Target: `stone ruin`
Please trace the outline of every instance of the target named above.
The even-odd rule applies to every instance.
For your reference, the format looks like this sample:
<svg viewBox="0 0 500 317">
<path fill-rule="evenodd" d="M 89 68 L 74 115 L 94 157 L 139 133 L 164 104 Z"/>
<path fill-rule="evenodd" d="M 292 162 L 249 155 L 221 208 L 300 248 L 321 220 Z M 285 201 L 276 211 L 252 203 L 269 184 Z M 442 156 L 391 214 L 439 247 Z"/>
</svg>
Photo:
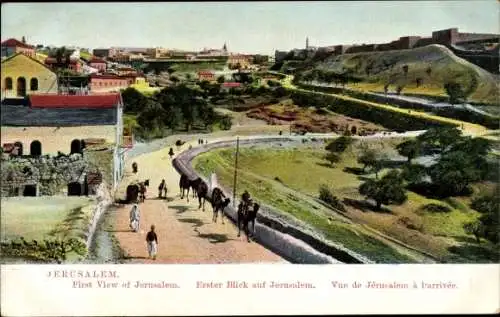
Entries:
<svg viewBox="0 0 500 317">
<path fill-rule="evenodd" d="M 83 155 L 79 153 L 75 153 L 70 155 L 49 156 L 49 155 L 33 157 L 31 156 L 10 156 L 6 155 L 2 156 L 1 167 L 1 197 L 26 196 L 50 196 L 60 194 L 74 195 L 78 196 L 83 195 L 94 195 L 98 186 L 102 181 L 102 176 L 98 169 L 84 159 Z"/>
</svg>

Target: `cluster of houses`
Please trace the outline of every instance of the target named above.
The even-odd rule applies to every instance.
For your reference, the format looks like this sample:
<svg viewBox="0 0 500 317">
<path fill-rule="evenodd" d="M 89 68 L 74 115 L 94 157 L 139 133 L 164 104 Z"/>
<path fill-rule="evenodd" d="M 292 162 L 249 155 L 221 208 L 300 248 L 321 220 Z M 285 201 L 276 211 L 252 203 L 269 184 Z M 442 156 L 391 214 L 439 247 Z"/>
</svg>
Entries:
<svg viewBox="0 0 500 317">
<path fill-rule="evenodd" d="M 60 59 L 48 57 L 44 60 L 37 57 L 35 48 L 22 41 L 10 39 L 1 43 L 2 47 L 1 98 L 1 134 L 2 154 L 14 159 L 18 156 L 41 157 L 46 156 L 69 155 L 76 140 L 83 140 L 87 144 L 95 144 L 103 151 L 109 152 L 110 167 L 108 177 L 110 190 L 115 189 L 123 175 L 126 150 L 133 146 L 133 135 L 123 127 L 123 102 L 119 90 L 137 82 L 145 79 L 133 69 L 123 67 L 110 72 L 107 63 L 101 59 L 92 57 L 84 64 L 98 70 L 90 74 L 83 74 L 81 61 L 73 58 L 67 63 L 63 63 L 66 71 L 72 76 L 88 77 L 89 89 L 75 93 L 68 93 L 61 89 Z"/>
<path fill-rule="evenodd" d="M 50 56 L 42 57 L 36 51 L 35 47 L 15 39 L 9 39 L 1 43 L 2 51 L 2 75 L 1 92 L 2 98 L 22 98 L 31 93 L 58 93 L 65 88 L 56 73 L 71 78 L 79 77 L 86 78 L 86 89 L 78 89 L 68 90 L 71 92 L 83 94 L 109 92 L 116 92 L 133 84 L 142 85 L 147 85 L 144 75 L 134 69 L 127 66 L 109 67 L 109 63 L 101 58 L 93 56 L 87 59 L 72 55 L 63 56 L 58 58 Z"/>
<path fill-rule="evenodd" d="M 165 60 L 203 61 L 224 61 L 230 69 L 249 69 L 253 65 L 256 58 L 263 58 L 264 56 L 259 55 L 232 53 L 229 52 L 226 43 L 221 49 L 210 49 L 206 48 L 198 52 L 163 48 L 159 47 L 153 48 L 121 48 L 117 47 L 107 48 L 99 48 L 93 50 L 93 55 L 108 61 L 124 63 L 128 63 L 138 61 Z"/>
</svg>

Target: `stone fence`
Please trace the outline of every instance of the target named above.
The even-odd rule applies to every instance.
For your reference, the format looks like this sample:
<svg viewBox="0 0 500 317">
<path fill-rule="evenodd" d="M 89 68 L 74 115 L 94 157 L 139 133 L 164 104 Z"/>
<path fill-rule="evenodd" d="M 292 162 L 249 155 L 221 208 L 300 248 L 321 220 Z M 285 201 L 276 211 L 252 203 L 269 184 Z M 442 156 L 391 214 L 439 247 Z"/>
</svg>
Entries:
<svg viewBox="0 0 500 317">
<path fill-rule="evenodd" d="M 109 192 L 105 183 L 103 181 L 98 187 L 96 191 L 96 195 L 97 203 L 94 207 L 91 218 L 86 235 L 86 246 L 89 250 L 93 240 L 93 238 L 97 228 L 97 225 L 102 215 L 111 204 L 112 202 L 111 196 Z"/>
<path fill-rule="evenodd" d="M 284 213 L 262 203 L 255 226 L 255 240 L 264 246 L 292 263 L 311 264 L 344 263 L 374 263 L 360 254 L 325 239 L 302 224 L 287 217 Z M 184 174 L 193 179 L 199 177 L 209 184 L 206 178 L 194 171 L 191 162 L 197 155 L 214 149 L 235 146 L 235 141 L 220 141 L 190 149 L 179 154 L 173 161 L 173 166 L 180 174 Z M 269 143 L 297 142 L 297 138 L 277 137 L 251 138 L 240 140 L 240 145 L 247 145 Z M 231 205 L 225 208 L 225 214 L 233 223 L 237 223 L 237 212 Z M 219 186 L 228 197 L 232 197 L 232 193 L 223 187 Z M 208 194 L 210 198 L 212 188 L 210 188 Z M 324 139 L 319 136 L 318 141 Z M 238 204 L 238 199 L 234 202 Z"/>
</svg>

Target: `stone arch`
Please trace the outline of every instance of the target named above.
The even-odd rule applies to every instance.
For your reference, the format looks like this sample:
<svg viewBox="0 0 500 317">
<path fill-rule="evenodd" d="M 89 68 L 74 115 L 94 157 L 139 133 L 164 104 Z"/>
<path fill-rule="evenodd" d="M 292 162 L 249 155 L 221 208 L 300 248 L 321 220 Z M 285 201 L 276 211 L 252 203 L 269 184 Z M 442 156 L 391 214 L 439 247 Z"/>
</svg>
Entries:
<svg viewBox="0 0 500 317">
<path fill-rule="evenodd" d="M 17 96 L 20 97 L 25 97 L 26 95 L 26 79 L 23 77 L 19 77 L 17 80 Z"/>
<path fill-rule="evenodd" d="M 23 143 L 19 141 L 18 141 L 14 143 L 14 146 L 18 148 L 17 155 L 22 156 L 23 154 Z"/>
<path fill-rule="evenodd" d="M 37 91 L 38 89 L 38 79 L 36 78 L 31 78 L 30 83 L 30 90 L 33 91 Z"/>
<path fill-rule="evenodd" d="M 25 185 L 24 188 L 23 192 L 23 196 L 34 197 L 38 196 L 37 195 L 37 186 L 35 185 Z"/>
<path fill-rule="evenodd" d="M 31 141 L 30 148 L 30 155 L 34 156 L 38 156 L 42 155 L 42 145 L 40 141 L 36 140 L 32 142 Z"/>
<path fill-rule="evenodd" d="M 82 151 L 82 145 L 80 140 L 78 139 L 74 139 L 71 143 L 70 150 L 70 154 L 79 153 L 83 152 Z"/>
<path fill-rule="evenodd" d="M 82 195 L 82 187 L 80 183 L 76 182 L 72 182 L 68 184 L 68 188 L 67 195 L 70 196 L 78 196 Z"/>
<path fill-rule="evenodd" d="M 13 88 L 13 81 L 11 77 L 7 77 L 6 79 L 5 77 L 5 89 L 8 90 L 12 90 Z"/>
</svg>

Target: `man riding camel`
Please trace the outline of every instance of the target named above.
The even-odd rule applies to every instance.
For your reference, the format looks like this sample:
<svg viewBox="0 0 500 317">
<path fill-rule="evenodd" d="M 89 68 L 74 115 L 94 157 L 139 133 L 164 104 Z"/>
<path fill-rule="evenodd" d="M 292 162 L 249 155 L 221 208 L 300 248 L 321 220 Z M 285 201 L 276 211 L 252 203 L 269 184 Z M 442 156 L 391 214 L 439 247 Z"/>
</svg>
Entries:
<svg viewBox="0 0 500 317">
<path fill-rule="evenodd" d="M 252 199 L 248 191 L 246 190 L 245 190 L 241 198 L 242 210 L 247 211 L 249 207 L 252 203 Z"/>
</svg>

